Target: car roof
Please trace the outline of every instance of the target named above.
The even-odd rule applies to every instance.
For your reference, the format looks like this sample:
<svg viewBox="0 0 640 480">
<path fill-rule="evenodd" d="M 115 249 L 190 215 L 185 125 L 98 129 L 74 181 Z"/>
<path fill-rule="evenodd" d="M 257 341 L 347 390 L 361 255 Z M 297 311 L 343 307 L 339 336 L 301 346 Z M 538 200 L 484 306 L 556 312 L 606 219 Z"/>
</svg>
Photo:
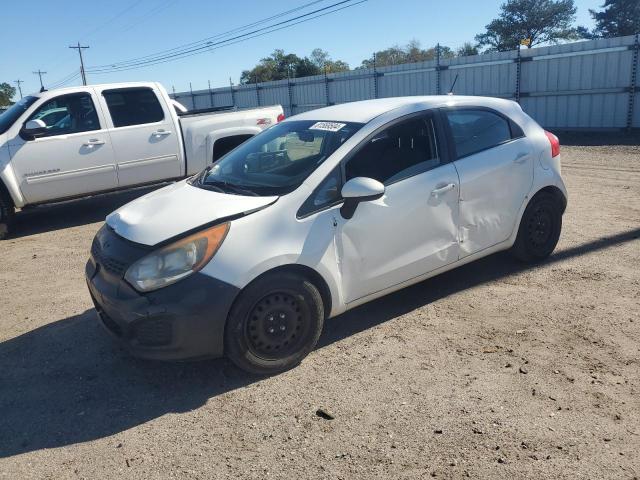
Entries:
<svg viewBox="0 0 640 480">
<path fill-rule="evenodd" d="M 500 109 L 512 105 L 514 101 L 492 97 L 445 95 L 433 95 L 431 96 L 417 96 L 395 97 L 367 100 L 345 103 L 309 111 L 290 117 L 289 120 L 303 120 L 336 121 L 366 123 L 383 114 L 402 107 L 413 106 L 428 109 L 446 106 L 467 105 L 483 106 Z"/>
</svg>

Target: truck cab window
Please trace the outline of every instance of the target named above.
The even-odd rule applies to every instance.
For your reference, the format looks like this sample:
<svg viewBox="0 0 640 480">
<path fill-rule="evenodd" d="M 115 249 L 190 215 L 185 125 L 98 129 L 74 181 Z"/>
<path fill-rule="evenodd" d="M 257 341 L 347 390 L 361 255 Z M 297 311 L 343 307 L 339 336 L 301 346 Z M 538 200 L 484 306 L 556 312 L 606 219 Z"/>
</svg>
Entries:
<svg viewBox="0 0 640 480">
<path fill-rule="evenodd" d="M 153 123 L 162 121 L 164 118 L 164 113 L 157 97 L 153 90 L 149 88 L 127 88 L 125 89 L 116 89 L 103 91 L 103 95 L 106 101 L 113 123 L 114 127 L 120 127 Z"/>
<path fill-rule="evenodd" d="M 47 130 L 43 137 L 85 132 L 100 129 L 99 120 L 91 96 L 87 93 L 77 93 L 56 97 L 46 102 L 31 115 L 28 120 L 40 120 L 44 122 Z"/>
</svg>

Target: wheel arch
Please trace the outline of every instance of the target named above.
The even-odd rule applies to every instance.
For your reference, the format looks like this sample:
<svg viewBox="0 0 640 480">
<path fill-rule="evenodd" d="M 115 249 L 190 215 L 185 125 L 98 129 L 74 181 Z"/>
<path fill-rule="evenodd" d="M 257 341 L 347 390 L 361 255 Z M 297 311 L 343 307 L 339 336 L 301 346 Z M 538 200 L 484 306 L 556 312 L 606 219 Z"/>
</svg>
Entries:
<svg viewBox="0 0 640 480">
<path fill-rule="evenodd" d="M 323 303 L 325 319 L 330 315 L 332 307 L 332 298 L 331 291 L 328 284 L 322 275 L 312 268 L 302 264 L 285 264 L 267 270 L 251 280 L 242 290 L 244 290 L 257 281 L 269 275 L 276 273 L 292 273 L 303 277 L 311 282 L 318 290 L 321 296 Z M 241 291 L 234 301 L 234 305 L 240 297 Z"/>
<path fill-rule="evenodd" d="M 567 199 L 561 189 L 554 185 L 548 185 L 541 188 L 534 193 L 529 201 L 527 205 L 539 194 L 543 192 L 552 195 L 558 201 L 561 206 L 561 213 L 564 214 L 567 204 Z"/>
<path fill-rule="evenodd" d="M 15 203 L 11 195 L 9 190 L 5 184 L 4 180 L 0 177 L 0 197 L 1 197 L 9 202 L 11 206 L 15 208 Z"/>
<path fill-rule="evenodd" d="M 564 214 L 567 204 L 567 198 L 564 192 L 558 187 L 552 184 L 545 185 L 539 186 L 535 192 L 530 193 L 522 204 L 522 205 L 512 232 L 510 237 L 506 240 L 506 248 L 510 248 L 515 243 L 520 226 L 525 210 L 538 194 L 542 193 L 546 193 L 555 197 L 561 206 L 561 214 Z"/>
</svg>

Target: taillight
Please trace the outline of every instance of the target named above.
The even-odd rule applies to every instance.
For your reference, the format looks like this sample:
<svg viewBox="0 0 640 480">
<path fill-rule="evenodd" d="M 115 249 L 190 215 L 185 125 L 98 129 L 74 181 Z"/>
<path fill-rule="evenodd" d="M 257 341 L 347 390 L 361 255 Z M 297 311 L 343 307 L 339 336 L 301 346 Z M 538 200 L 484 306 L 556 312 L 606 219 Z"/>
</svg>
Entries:
<svg viewBox="0 0 640 480">
<path fill-rule="evenodd" d="M 551 145 L 551 150 L 552 158 L 556 157 L 556 156 L 560 155 L 560 143 L 558 137 L 556 136 L 552 133 L 545 130 L 545 133 Z"/>
<path fill-rule="evenodd" d="M 278 123 L 284 120 L 285 120 L 286 117 L 285 117 L 284 113 L 282 113 L 277 116 L 277 121 Z"/>
</svg>

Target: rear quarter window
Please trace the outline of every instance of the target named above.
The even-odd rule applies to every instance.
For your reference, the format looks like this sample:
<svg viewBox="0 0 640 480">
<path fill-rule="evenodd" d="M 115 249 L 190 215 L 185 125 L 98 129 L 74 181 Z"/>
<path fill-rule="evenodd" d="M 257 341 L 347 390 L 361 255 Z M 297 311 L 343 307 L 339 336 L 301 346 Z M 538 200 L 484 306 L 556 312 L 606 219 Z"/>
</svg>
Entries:
<svg viewBox="0 0 640 480">
<path fill-rule="evenodd" d="M 521 128 L 512 121 L 495 112 L 489 110 L 473 109 L 457 109 L 445 112 L 452 136 L 457 158 L 465 157 L 497 146 L 524 135 Z"/>
</svg>

